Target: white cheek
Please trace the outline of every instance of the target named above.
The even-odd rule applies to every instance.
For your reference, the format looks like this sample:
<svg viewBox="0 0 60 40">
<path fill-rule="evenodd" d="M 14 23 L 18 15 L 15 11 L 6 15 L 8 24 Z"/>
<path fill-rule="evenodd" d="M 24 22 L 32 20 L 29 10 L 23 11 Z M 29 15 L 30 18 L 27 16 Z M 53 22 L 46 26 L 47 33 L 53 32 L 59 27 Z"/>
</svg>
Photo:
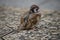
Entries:
<svg viewBox="0 0 60 40">
<path fill-rule="evenodd" d="M 37 12 L 35 8 L 34 11 L 35 12 Z"/>
</svg>

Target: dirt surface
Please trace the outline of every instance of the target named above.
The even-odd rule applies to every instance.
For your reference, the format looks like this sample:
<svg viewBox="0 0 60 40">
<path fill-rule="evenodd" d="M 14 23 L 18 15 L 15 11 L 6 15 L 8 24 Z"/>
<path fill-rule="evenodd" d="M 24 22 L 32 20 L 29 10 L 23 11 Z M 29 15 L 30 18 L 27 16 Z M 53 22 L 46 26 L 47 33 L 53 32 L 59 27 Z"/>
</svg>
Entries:
<svg viewBox="0 0 60 40">
<path fill-rule="evenodd" d="M 41 19 L 37 25 L 35 26 L 38 27 L 34 30 L 30 30 L 26 31 L 28 30 L 23 30 L 18 33 L 17 31 L 16 33 L 17 26 L 19 26 L 20 22 L 20 16 L 24 14 L 28 9 L 23 9 L 11 7 L 0 7 L 0 40 L 60 40 L 60 12 L 59 11 L 51 10 L 44 9 L 43 11 L 43 9 L 40 11 L 42 15 L 41 18 Z"/>
</svg>

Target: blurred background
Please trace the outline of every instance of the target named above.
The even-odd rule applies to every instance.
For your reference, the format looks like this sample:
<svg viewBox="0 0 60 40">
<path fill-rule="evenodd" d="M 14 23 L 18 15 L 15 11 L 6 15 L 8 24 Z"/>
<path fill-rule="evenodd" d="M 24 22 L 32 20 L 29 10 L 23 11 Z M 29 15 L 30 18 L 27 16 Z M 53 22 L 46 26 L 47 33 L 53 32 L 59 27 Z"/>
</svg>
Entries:
<svg viewBox="0 0 60 40">
<path fill-rule="evenodd" d="M 36 4 L 40 6 L 40 8 L 47 9 L 49 9 L 60 10 L 60 0 L 0 0 L 0 6 L 3 6 L 1 5 L 6 6 L 10 6 L 22 8 L 29 8 L 32 4 Z"/>
</svg>

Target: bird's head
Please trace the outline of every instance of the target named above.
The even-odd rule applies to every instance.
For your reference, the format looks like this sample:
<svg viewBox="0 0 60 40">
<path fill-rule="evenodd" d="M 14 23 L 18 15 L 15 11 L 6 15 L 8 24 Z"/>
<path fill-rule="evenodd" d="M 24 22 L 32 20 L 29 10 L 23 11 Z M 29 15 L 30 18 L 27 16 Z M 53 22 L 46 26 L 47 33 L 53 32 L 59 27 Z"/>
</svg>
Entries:
<svg viewBox="0 0 60 40">
<path fill-rule="evenodd" d="M 35 13 L 37 13 L 39 9 L 39 6 L 36 5 L 32 5 L 30 8 L 30 12 Z"/>
</svg>

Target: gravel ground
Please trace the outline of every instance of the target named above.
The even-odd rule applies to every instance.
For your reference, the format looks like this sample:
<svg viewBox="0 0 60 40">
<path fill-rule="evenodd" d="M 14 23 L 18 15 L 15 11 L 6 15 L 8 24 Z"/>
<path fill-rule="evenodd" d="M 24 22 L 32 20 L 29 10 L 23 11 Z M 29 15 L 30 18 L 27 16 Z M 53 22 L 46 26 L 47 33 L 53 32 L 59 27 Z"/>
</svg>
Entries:
<svg viewBox="0 0 60 40">
<path fill-rule="evenodd" d="M 28 9 L 22 9 L 10 7 L 0 7 L 0 36 L 1 40 L 60 40 L 60 12 L 58 11 L 52 11 L 54 10 L 50 11 L 52 10 L 47 10 L 41 11 L 42 17 L 41 15 L 41 20 L 39 22 L 36 26 L 37 28 L 34 30 L 21 30 L 18 34 L 16 31 L 18 25 L 19 27 L 20 21 L 20 16 Z"/>
</svg>

